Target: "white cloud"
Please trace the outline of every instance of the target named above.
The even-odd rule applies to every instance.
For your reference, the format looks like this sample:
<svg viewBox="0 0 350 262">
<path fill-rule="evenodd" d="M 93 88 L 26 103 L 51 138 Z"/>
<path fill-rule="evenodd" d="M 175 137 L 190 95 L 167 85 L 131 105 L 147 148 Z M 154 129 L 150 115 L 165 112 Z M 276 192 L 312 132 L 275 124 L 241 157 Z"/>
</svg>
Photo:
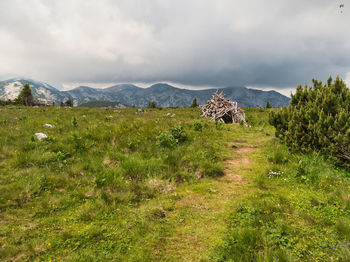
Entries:
<svg viewBox="0 0 350 262">
<path fill-rule="evenodd" d="M 268 86 L 272 88 L 286 88 L 318 78 L 325 80 L 329 75 L 344 75 L 350 71 L 350 36 L 347 32 L 350 18 L 347 8 L 340 14 L 338 2 L 325 0 L 293 0 L 288 1 L 272 0 L 261 1 L 257 0 L 246 1 L 230 0 L 142 0 L 74 0 L 1 0 L 0 5 L 0 77 L 22 76 L 50 82 L 73 83 L 77 82 L 98 83 L 123 82 L 142 82 L 169 81 L 191 86 L 222 86 L 231 85 Z"/>
</svg>

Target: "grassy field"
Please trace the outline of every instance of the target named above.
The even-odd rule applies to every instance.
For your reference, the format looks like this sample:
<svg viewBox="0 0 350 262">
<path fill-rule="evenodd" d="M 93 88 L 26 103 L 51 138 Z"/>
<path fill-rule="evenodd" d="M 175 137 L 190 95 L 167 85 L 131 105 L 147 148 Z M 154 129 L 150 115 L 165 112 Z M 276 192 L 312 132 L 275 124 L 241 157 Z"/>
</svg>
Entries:
<svg viewBox="0 0 350 262">
<path fill-rule="evenodd" d="M 317 154 L 305 155 L 290 152 L 274 138 L 274 129 L 267 124 L 268 114 L 267 110 L 247 109 L 247 118 L 252 127 L 248 128 L 238 125 L 221 125 L 199 117 L 198 109 L 156 109 L 137 114 L 134 109 L 42 108 L 0 107 L 0 261 L 7 261 L 350 261 L 350 208 L 349 171 L 336 167 Z M 45 141 L 38 141 L 34 134 L 41 131 L 49 136 Z M 52 124 L 54 128 L 44 128 L 43 124 Z"/>
</svg>

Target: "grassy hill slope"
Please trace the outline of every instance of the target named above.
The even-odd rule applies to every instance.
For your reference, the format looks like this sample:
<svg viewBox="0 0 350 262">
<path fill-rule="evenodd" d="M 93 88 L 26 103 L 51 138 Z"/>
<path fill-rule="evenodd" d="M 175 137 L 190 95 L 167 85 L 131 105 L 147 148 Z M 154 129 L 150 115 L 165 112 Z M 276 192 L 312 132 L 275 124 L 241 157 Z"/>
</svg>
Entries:
<svg viewBox="0 0 350 262">
<path fill-rule="evenodd" d="M 1 107 L 0 112 L 0 255 L 1 261 L 176 261 L 299 261 L 347 261 L 349 254 L 350 230 L 349 221 L 350 209 L 349 174 L 347 170 L 337 168 L 317 155 L 300 155 L 288 152 L 273 136 L 274 130 L 267 122 L 267 111 L 253 109 L 247 110 L 247 118 L 252 127 L 248 129 L 238 125 L 221 125 L 199 117 L 197 109 L 177 109 L 149 110 L 139 115 L 132 109 L 45 108 Z M 34 134 L 40 131 L 48 135 L 47 141 L 38 141 Z M 42 127 L 45 123 L 52 124 L 53 128 Z"/>
</svg>

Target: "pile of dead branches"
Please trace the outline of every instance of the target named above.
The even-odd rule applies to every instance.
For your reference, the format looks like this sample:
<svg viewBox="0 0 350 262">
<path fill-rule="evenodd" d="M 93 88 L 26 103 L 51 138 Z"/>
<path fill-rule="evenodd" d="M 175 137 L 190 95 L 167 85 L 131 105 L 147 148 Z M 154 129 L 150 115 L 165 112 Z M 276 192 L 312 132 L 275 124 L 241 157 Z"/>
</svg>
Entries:
<svg viewBox="0 0 350 262">
<path fill-rule="evenodd" d="M 243 123 L 245 127 L 249 125 L 245 122 L 245 115 L 243 110 L 238 106 L 237 102 L 231 101 L 223 96 L 225 96 L 223 92 L 218 93 L 218 91 L 213 94 L 212 99 L 208 100 L 205 105 L 200 106 L 200 112 L 201 116 L 209 118 L 214 121 L 218 121 L 224 123 Z"/>
</svg>

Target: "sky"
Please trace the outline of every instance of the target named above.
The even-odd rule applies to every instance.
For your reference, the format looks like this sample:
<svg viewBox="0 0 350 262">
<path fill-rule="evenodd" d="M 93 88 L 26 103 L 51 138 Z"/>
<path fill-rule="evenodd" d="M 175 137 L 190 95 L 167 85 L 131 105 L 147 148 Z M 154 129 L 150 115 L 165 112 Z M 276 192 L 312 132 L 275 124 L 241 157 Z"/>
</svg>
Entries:
<svg viewBox="0 0 350 262">
<path fill-rule="evenodd" d="M 0 0 L 0 79 L 15 77 L 25 77 L 50 83 L 63 87 L 68 87 L 84 83 L 102 87 L 109 83 L 142 83 L 167 82 L 190 88 L 241 86 L 289 92 L 299 84 L 310 83 L 313 77 L 325 81 L 330 75 L 343 77 L 350 85 L 350 0 L 250 0 L 246 1 L 224 0 Z M 344 8 L 338 7 L 341 3 L 345 4 Z"/>
</svg>

